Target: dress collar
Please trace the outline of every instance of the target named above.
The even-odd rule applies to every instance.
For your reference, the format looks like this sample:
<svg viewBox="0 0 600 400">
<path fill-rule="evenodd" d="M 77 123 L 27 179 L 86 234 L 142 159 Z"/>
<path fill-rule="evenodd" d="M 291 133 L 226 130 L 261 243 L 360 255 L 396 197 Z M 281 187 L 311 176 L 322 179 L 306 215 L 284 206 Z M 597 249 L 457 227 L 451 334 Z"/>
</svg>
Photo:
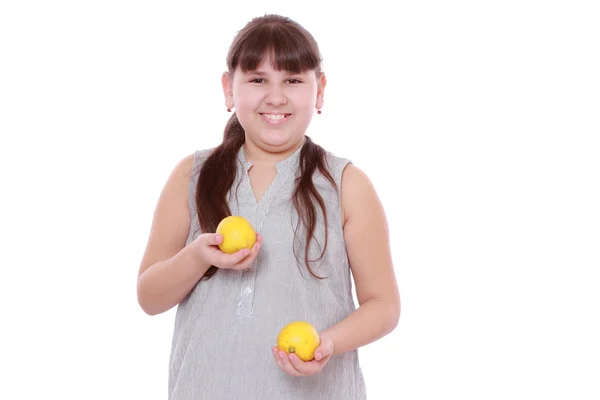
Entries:
<svg viewBox="0 0 600 400">
<path fill-rule="evenodd" d="M 303 139 L 302 145 L 293 153 L 284 159 L 276 163 L 276 168 L 278 172 L 285 171 L 294 170 L 298 166 L 300 153 L 307 139 Z M 238 159 L 243 167 L 244 171 L 248 171 L 253 164 L 245 158 L 244 146 L 242 145 L 238 152 Z"/>
</svg>

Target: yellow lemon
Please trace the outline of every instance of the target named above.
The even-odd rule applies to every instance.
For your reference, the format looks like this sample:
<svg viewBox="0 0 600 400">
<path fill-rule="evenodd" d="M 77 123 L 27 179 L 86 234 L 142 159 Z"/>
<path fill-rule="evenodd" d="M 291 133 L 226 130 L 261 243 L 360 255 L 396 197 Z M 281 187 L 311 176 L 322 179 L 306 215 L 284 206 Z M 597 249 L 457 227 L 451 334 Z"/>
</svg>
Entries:
<svg viewBox="0 0 600 400">
<path fill-rule="evenodd" d="M 256 241 L 256 233 L 251 224 L 244 218 L 240 216 L 228 216 L 221 221 L 217 227 L 216 233 L 223 235 L 223 240 L 219 247 L 224 253 L 232 254 L 244 248 L 251 249 Z"/>
<path fill-rule="evenodd" d="M 314 357 L 314 352 L 320 344 L 320 337 L 315 327 L 308 323 L 303 321 L 294 321 L 284 327 L 280 332 L 277 338 L 277 347 L 281 350 L 287 353 L 295 353 L 298 357 L 304 361 L 311 361 Z"/>
</svg>

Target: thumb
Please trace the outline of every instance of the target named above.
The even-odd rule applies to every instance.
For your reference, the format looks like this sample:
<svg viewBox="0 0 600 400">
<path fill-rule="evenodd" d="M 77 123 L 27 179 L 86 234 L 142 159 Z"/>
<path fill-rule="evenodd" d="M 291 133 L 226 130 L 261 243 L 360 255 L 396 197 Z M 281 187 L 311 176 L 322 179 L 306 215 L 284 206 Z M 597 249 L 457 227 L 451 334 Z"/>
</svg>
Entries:
<svg viewBox="0 0 600 400">
<path fill-rule="evenodd" d="M 322 341 L 322 343 L 317 348 L 315 351 L 315 358 L 318 362 L 319 361 L 333 353 L 333 343 L 330 339 L 326 339 Z"/>
<path fill-rule="evenodd" d="M 208 244 L 211 245 L 216 245 L 221 244 L 223 240 L 223 236 L 220 234 L 218 234 L 214 233 L 216 234 L 211 234 L 208 239 Z"/>
</svg>

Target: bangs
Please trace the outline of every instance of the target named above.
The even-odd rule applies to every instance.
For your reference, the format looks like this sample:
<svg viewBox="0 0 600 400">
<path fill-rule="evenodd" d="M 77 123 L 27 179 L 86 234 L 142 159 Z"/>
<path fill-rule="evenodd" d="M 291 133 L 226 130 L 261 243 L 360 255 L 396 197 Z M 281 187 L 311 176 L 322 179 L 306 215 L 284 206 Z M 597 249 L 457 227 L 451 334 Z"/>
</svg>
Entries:
<svg viewBox="0 0 600 400">
<path fill-rule="evenodd" d="M 278 71 L 287 71 L 291 73 L 301 73 L 311 70 L 319 70 L 321 59 L 318 48 L 306 37 L 306 33 L 289 24 L 261 24 L 239 36 L 239 41 L 233 44 L 228 59 L 228 68 L 233 72 L 238 66 L 244 73 L 256 70 L 261 62 L 269 57 L 273 68 Z"/>
</svg>

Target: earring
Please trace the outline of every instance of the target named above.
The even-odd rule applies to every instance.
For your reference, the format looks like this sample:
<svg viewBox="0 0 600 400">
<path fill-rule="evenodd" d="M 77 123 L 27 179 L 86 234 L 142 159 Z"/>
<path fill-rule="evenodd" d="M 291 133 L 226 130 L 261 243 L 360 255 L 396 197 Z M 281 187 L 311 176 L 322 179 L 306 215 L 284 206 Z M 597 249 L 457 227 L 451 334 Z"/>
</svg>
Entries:
<svg viewBox="0 0 600 400">
<path fill-rule="evenodd" d="M 227 108 L 227 112 L 231 112 L 231 108 Z"/>
<path fill-rule="evenodd" d="M 317 113 L 320 114 L 321 114 L 321 110 L 317 110 Z"/>
</svg>

